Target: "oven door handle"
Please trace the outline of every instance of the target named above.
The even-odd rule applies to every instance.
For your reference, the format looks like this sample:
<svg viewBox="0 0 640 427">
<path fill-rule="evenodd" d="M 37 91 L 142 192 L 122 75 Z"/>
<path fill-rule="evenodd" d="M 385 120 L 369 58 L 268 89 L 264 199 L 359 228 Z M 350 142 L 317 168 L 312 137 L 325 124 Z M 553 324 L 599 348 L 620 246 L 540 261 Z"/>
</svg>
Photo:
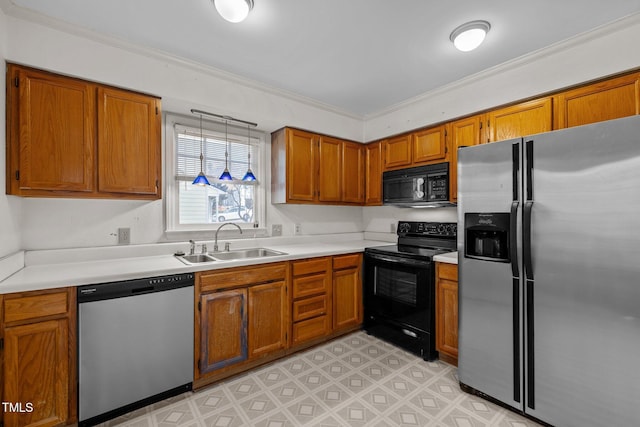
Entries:
<svg viewBox="0 0 640 427">
<path fill-rule="evenodd" d="M 365 256 L 373 260 L 387 262 L 402 265 L 407 265 L 419 267 L 423 268 L 432 262 L 428 260 L 417 260 L 409 258 L 399 257 L 394 257 L 379 255 L 378 254 L 366 253 Z"/>
</svg>

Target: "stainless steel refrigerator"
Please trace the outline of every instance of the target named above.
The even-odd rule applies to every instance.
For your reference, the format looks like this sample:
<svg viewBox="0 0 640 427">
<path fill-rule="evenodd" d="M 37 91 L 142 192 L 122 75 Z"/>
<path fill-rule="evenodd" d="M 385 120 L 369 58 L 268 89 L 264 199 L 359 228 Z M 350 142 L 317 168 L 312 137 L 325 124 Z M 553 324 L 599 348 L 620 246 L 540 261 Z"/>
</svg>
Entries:
<svg viewBox="0 0 640 427">
<path fill-rule="evenodd" d="M 623 426 L 640 425 L 640 117 L 636 116 L 516 139 L 460 149 L 458 155 L 459 341 L 459 380 L 464 390 L 479 392 L 554 426 Z"/>
</svg>

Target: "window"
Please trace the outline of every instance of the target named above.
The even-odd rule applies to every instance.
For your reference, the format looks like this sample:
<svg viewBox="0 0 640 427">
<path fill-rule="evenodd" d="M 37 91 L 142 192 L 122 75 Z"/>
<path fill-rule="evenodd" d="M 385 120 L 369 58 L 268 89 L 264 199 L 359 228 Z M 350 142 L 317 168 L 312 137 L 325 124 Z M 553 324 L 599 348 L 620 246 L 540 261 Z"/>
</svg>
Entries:
<svg viewBox="0 0 640 427">
<path fill-rule="evenodd" d="M 167 151 L 167 231 L 181 231 L 213 229 L 223 222 L 234 222 L 244 228 L 255 228 L 255 224 L 263 224 L 265 194 L 264 193 L 262 160 L 264 156 L 264 135 L 251 128 L 251 141 L 248 142 L 248 129 L 228 124 L 225 138 L 225 124 L 203 120 L 201 133 L 199 118 L 168 115 L 166 119 Z M 203 169 L 211 185 L 203 187 L 191 184 L 200 171 L 200 156 L 201 144 L 203 152 Z M 248 182 L 241 181 L 248 168 L 248 159 L 249 149 L 251 153 L 251 168 L 258 181 Z M 225 151 L 228 152 L 228 167 L 234 181 L 220 181 L 218 178 L 225 169 Z"/>
</svg>

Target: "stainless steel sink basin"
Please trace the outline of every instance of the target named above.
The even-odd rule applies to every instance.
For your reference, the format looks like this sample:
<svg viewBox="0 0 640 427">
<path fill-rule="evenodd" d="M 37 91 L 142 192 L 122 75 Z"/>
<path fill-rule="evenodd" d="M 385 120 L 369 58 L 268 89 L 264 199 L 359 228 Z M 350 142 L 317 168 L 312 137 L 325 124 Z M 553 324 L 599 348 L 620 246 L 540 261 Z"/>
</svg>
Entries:
<svg viewBox="0 0 640 427">
<path fill-rule="evenodd" d="M 191 254 L 189 255 L 182 255 L 176 256 L 179 260 L 188 265 L 198 264 L 212 262 L 217 260 L 207 254 Z"/>
<path fill-rule="evenodd" d="M 287 255 L 286 253 L 266 248 L 250 248 L 252 249 L 237 250 L 226 252 L 215 252 L 208 254 L 218 260 L 235 260 L 240 259 L 259 258 L 282 255 Z"/>
</svg>

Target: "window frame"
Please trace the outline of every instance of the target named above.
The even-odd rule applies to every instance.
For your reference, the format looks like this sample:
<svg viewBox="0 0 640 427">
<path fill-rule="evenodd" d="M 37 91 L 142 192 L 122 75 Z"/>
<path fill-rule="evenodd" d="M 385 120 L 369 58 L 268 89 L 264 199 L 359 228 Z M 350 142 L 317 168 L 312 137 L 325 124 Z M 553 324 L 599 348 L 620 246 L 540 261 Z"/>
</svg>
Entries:
<svg viewBox="0 0 640 427">
<path fill-rule="evenodd" d="M 164 178 L 165 188 L 164 207 L 165 227 L 165 234 L 169 240 L 192 236 L 204 232 L 215 231 L 222 224 L 226 222 L 232 222 L 239 225 L 244 232 L 251 231 L 251 237 L 266 236 L 266 213 L 267 193 L 266 179 L 266 134 L 255 128 L 251 128 L 251 140 L 258 140 L 257 144 L 252 144 L 251 155 L 251 168 L 257 179 L 254 190 L 254 222 L 249 223 L 230 221 L 217 223 L 179 224 L 179 193 L 178 186 L 181 181 L 177 180 L 176 125 L 200 130 L 200 116 L 188 116 L 175 113 L 164 112 L 165 141 L 165 174 Z M 202 123 L 203 129 L 216 133 L 225 134 L 225 123 L 203 118 Z M 229 135 L 237 135 L 240 139 L 247 138 L 247 128 L 233 124 L 229 122 L 227 126 Z M 216 177 L 207 176 L 211 181 Z M 235 184 L 242 183 L 236 180 Z"/>
</svg>

